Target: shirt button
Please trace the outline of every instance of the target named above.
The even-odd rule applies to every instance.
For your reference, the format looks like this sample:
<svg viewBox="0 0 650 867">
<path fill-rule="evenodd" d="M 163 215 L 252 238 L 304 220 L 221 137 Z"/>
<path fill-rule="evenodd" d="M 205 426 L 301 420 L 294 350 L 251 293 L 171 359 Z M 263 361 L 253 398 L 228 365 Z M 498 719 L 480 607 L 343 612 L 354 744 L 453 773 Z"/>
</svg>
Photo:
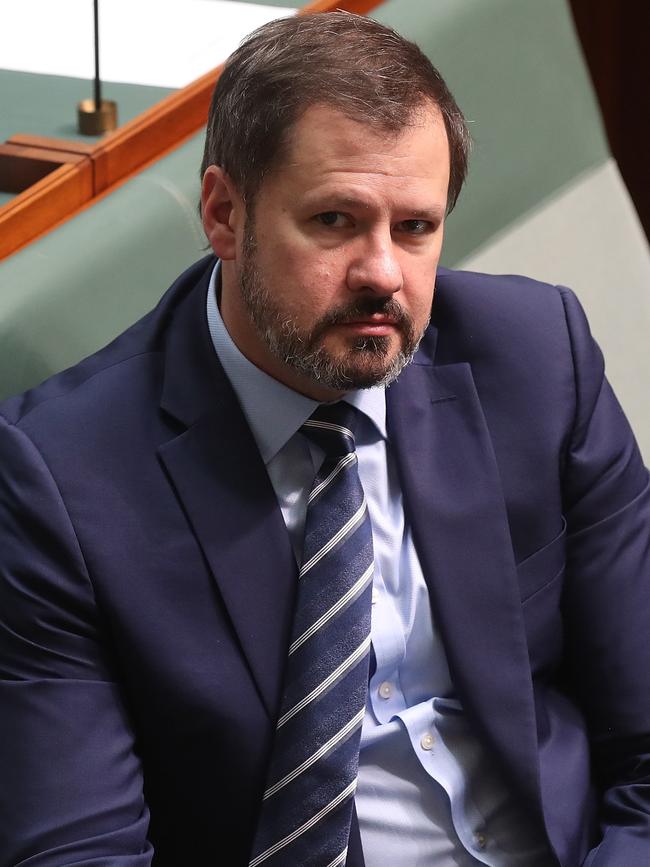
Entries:
<svg viewBox="0 0 650 867">
<path fill-rule="evenodd" d="M 428 751 L 432 749 L 434 745 L 435 739 L 431 733 L 427 732 L 422 737 L 420 741 L 420 745 L 422 749 Z"/>
<path fill-rule="evenodd" d="M 373 587 L 372 591 L 371 604 L 374 605 L 377 603 L 379 596 L 377 589 Z"/>
<path fill-rule="evenodd" d="M 392 684 L 386 681 L 380 685 L 378 690 L 379 696 L 383 699 L 387 699 L 391 697 L 393 690 Z"/>
<path fill-rule="evenodd" d="M 485 849 L 487 843 L 487 839 L 484 833 L 479 832 L 474 835 L 474 842 L 477 849 L 481 850 Z"/>
</svg>

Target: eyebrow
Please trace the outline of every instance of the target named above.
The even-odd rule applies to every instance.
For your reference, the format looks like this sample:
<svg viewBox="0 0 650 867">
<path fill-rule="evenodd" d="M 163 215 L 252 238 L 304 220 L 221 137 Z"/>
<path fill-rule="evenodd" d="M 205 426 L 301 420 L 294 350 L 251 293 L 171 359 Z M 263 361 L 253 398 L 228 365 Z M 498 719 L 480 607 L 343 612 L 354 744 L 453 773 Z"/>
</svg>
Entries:
<svg viewBox="0 0 650 867">
<path fill-rule="evenodd" d="M 340 196 L 335 194 L 331 196 L 324 196 L 323 201 L 327 203 L 327 207 L 333 210 L 340 208 L 347 208 L 364 210 L 369 208 L 369 203 L 356 197 L 350 196 Z M 445 209 L 437 205 L 426 208 L 403 209 L 404 213 L 410 215 L 404 219 L 420 219 L 432 221 L 443 220 L 445 213 Z"/>
<path fill-rule="evenodd" d="M 445 213 L 444 209 L 438 206 L 432 206 L 434 207 L 423 209 L 417 209 L 409 212 L 412 216 L 407 219 L 423 219 L 433 221 L 442 219 Z"/>
</svg>

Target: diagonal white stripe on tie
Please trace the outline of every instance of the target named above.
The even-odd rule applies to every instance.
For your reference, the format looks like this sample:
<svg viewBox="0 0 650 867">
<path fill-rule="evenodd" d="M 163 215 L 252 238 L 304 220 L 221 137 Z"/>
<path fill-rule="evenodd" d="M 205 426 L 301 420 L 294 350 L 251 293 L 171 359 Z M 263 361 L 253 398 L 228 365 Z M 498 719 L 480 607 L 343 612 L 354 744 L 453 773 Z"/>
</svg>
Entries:
<svg viewBox="0 0 650 867">
<path fill-rule="evenodd" d="M 364 518 L 366 510 L 366 501 L 365 495 L 362 504 L 357 511 L 322 548 L 311 557 L 308 562 L 301 567 L 299 574 L 300 579 L 309 571 L 325 556 L 344 538 L 354 530 L 356 526 L 360 524 Z"/>
<path fill-rule="evenodd" d="M 344 790 L 310 819 L 290 834 L 249 862 L 249 867 L 255 867 L 292 842 L 316 824 L 328 814 L 354 793 L 357 785 L 356 777 Z"/>
<path fill-rule="evenodd" d="M 339 867 L 344 864 L 347 856 L 348 847 L 346 846 L 342 853 L 341 853 L 333 860 L 325 867 Z"/>
<path fill-rule="evenodd" d="M 337 424 L 310 419 L 303 423 L 303 427 L 332 431 L 340 433 L 350 438 L 354 444 L 355 438 L 353 432 L 348 428 Z"/>
<path fill-rule="evenodd" d="M 279 718 L 276 728 L 280 728 L 290 719 L 298 713 L 305 707 L 320 696 L 324 691 L 330 687 L 337 681 L 362 658 L 369 649 L 371 641 L 369 634 L 360 645 L 320 684 L 299 702 Z"/>
<path fill-rule="evenodd" d="M 349 465 L 357 462 L 357 458 L 356 453 L 353 452 L 343 457 L 329 475 L 324 480 L 314 487 L 308 499 L 308 505 L 326 488 L 328 487 L 335 478 L 343 469 Z"/>
<path fill-rule="evenodd" d="M 293 653 L 307 640 L 348 604 L 348 602 L 364 590 L 367 585 L 372 579 L 374 571 L 374 564 L 372 564 L 363 574 L 353 586 L 339 600 L 292 643 L 289 649 L 289 656 Z"/>
<path fill-rule="evenodd" d="M 284 786 L 291 782 L 318 760 L 324 756 L 342 741 L 346 739 L 362 722 L 365 714 L 365 705 L 359 712 L 326 743 L 316 751 L 300 765 L 268 789 L 264 794 L 264 799 L 269 798 Z"/>
</svg>

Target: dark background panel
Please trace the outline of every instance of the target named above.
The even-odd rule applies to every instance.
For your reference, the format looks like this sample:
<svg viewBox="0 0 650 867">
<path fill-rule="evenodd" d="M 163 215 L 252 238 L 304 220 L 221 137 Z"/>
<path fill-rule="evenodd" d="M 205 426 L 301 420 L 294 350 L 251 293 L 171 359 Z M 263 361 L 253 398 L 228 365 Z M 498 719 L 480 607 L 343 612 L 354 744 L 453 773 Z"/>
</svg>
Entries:
<svg viewBox="0 0 650 867">
<path fill-rule="evenodd" d="M 574 18 L 599 100 L 610 145 L 645 229 L 650 238 L 650 0 L 570 0 Z"/>
</svg>

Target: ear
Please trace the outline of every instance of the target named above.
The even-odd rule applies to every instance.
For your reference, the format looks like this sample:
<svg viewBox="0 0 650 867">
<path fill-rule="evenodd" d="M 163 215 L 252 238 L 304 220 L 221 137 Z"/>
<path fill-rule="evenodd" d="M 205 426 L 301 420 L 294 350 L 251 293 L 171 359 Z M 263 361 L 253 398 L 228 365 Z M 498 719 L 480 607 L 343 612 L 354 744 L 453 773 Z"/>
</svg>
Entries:
<svg viewBox="0 0 650 867">
<path fill-rule="evenodd" d="M 221 167 L 213 165 L 208 167 L 203 177 L 201 195 L 201 212 L 203 225 L 206 236 L 215 254 L 223 261 L 234 260 L 237 256 L 238 245 L 245 222 L 245 208 L 243 200 L 229 176 Z"/>
</svg>

